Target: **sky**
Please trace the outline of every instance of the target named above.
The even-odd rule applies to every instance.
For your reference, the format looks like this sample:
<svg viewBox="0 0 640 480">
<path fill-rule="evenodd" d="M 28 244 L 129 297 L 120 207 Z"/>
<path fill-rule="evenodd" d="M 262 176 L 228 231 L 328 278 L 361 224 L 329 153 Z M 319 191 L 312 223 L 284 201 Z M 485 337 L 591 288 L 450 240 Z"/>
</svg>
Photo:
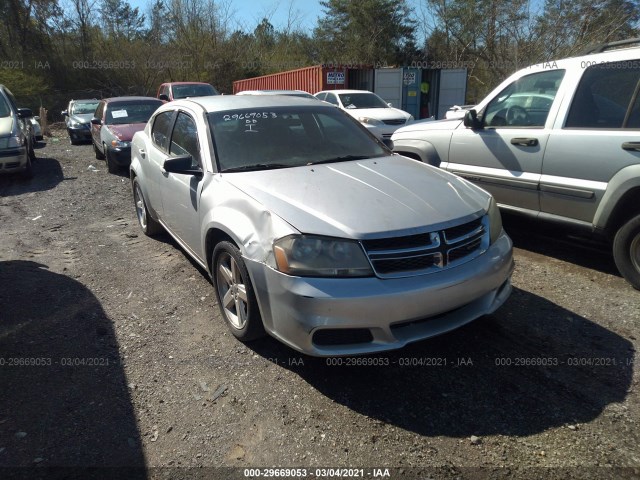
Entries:
<svg viewBox="0 0 640 480">
<path fill-rule="evenodd" d="M 220 0 L 215 3 L 229 10 L 227 15 L 235 19 L 236 25 L 231 25 L 234 29 L 238 28 L 244 31 L 252 31 L 260 23 L 263 18 L 267 18 L 277 30 L 285 29 L 288 24 L 297 29 L 310 33 L 317 23 L 318 18 L 323 16 L 324 10 L 319 0 Z M 132 6 L 139 8 L 141 13 L 148 15 L 150 0 L 129 0 Z M 420 0 L 408 0 L 407 3 L 417 11 L 416 19 L 420 19 Z M 418 28 L 418 36 L 420 36 L 420 29 Z"/>
</svg>

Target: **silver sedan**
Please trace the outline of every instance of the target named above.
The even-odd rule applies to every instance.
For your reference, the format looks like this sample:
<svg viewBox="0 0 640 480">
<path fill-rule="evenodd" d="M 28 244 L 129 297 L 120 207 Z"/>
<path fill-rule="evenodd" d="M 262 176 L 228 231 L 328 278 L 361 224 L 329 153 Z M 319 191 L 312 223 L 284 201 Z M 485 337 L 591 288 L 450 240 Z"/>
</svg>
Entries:
<svg viewBox="0 0 640 480">
<path fill-rule="evenodd" d="M 393 153 L 346 113 L 314 100 L 271 96 L 215 96 L 169 102 L 156 111 L 143 131 L 134 134 L 130 172 L 137 215 L 142 230 L 150 236 L 164 229 L 212 276 L 221 313 L 233 335 L 245 342 L 268 333 L 298 351 L 317 356 L 369 353 L 393 349 L 455 329 L 500 307 L 511 291 L 512 243 L 504 231 L 495 201 L 485 191 L 456 176 Z"/>
</svg>

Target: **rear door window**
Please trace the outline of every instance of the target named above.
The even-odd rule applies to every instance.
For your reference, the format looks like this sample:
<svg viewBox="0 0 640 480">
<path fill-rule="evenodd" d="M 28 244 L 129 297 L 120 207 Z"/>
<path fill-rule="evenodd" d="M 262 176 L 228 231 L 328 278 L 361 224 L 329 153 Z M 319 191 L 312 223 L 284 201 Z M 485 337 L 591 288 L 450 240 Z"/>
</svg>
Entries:
<svg viewBox="0 0 640 480">
<path fill-rule="evenodd" d="M 638 98 L 638 92 L 640 88 L 640 61 L 622 61 L 592 65 L 585 72 L 575 93 L 564 128 L 611 129 L 632 128 L 640 128 L 640 106 Z"/>
</svg>

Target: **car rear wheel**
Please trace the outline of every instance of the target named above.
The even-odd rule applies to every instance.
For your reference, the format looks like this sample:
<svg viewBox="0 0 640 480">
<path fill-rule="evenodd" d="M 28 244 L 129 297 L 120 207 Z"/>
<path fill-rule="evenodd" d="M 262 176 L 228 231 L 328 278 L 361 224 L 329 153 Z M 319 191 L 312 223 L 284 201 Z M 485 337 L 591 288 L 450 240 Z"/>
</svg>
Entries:
<svg viewBox="0 0 640 480">
<path fill-rule="evenodd" d="M 150 215 L 139 184 L 137 179 L 134 179 L 133 184 L 133 194 L 137 217 L 140 227 L 147 236 L 152 236 L 156 235 L 162 231 L 162 226 L 155 220 Z"/>
<path fill-rule="evenodd" d="M 213 276 L 215 289 L 219 307 L 223 317 L 234 336 L 242 341 L 249 341 L 262 337 L 265 333 L 255 295 L 246 266 L 237 247 L 228 241 L 223 241 L 216 246 L 213 253 Z"/>
<path fill-rule="evenodd" d="M 92 142 L 96 160 L 97 159 L 102 160 L 105 158 L 104 156 L 104 153 L 99 149 L 93 141 Z"/>
<path fill-rule="evenodd" d="M 640 290 L 640 215 L 632 218 L 623 225 L 617 232 L 614 238 L 613 247 L 613 253 L 615 262 L 618 269 L 625 279 L 636 289 Z"/>
</svg>

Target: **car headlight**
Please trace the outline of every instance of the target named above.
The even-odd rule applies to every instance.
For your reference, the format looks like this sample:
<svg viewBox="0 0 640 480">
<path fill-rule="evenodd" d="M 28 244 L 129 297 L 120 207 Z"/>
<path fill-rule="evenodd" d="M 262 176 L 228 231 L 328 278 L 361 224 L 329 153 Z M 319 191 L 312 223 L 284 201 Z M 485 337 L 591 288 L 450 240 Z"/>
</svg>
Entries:
<svg viewBox="0 0 640 480">
<path fill-rule="evenodd" d="M 112 139 L 111 144 L 113 147 L 128 147 L 130 146 L 130 142 L 123 141 L 117 140 L 113 140 Z"/>
<path fill-rule="evenodd" d="M 488 212 L 490 223 L 490 240 L 492 244 L 497 240 L 501 233 L 503 228 L 501 219 L 501 215 L 495 199 L 491 196 L 490 203 L 488 208 Z"/>
<path fill-rule="evenodd" d="M 72 128 L 77 128 L 82 126 L 83 125 L 79 122 L 74 120 L 70 120 L 69 125 Z"/>
<path fill-rule="evenodd" d="M 7 148 L 19 148 L 24 146 L 25 144 L 25 138 L 21 136 L 10 136 L 8 139 Z"/>
<path fill-rule="evenodd" d="M 380 120 L 374 118 L 368 117 L 359 117 L 358 120 L 362 123 L 368 124 L 369 125 L 376 126 L 385 125 L 383 124 L 385 123 Z"/>
<path fill-rule="evenodd" d="M 297 276 L 334 277 L 356 277 L 371 276 L 373 272 L 365 254 L 359 242 L 311 235 L 291 235 L 275 241 L 273 247 L 277 270 L 287 274 Z"/>
</svg>

